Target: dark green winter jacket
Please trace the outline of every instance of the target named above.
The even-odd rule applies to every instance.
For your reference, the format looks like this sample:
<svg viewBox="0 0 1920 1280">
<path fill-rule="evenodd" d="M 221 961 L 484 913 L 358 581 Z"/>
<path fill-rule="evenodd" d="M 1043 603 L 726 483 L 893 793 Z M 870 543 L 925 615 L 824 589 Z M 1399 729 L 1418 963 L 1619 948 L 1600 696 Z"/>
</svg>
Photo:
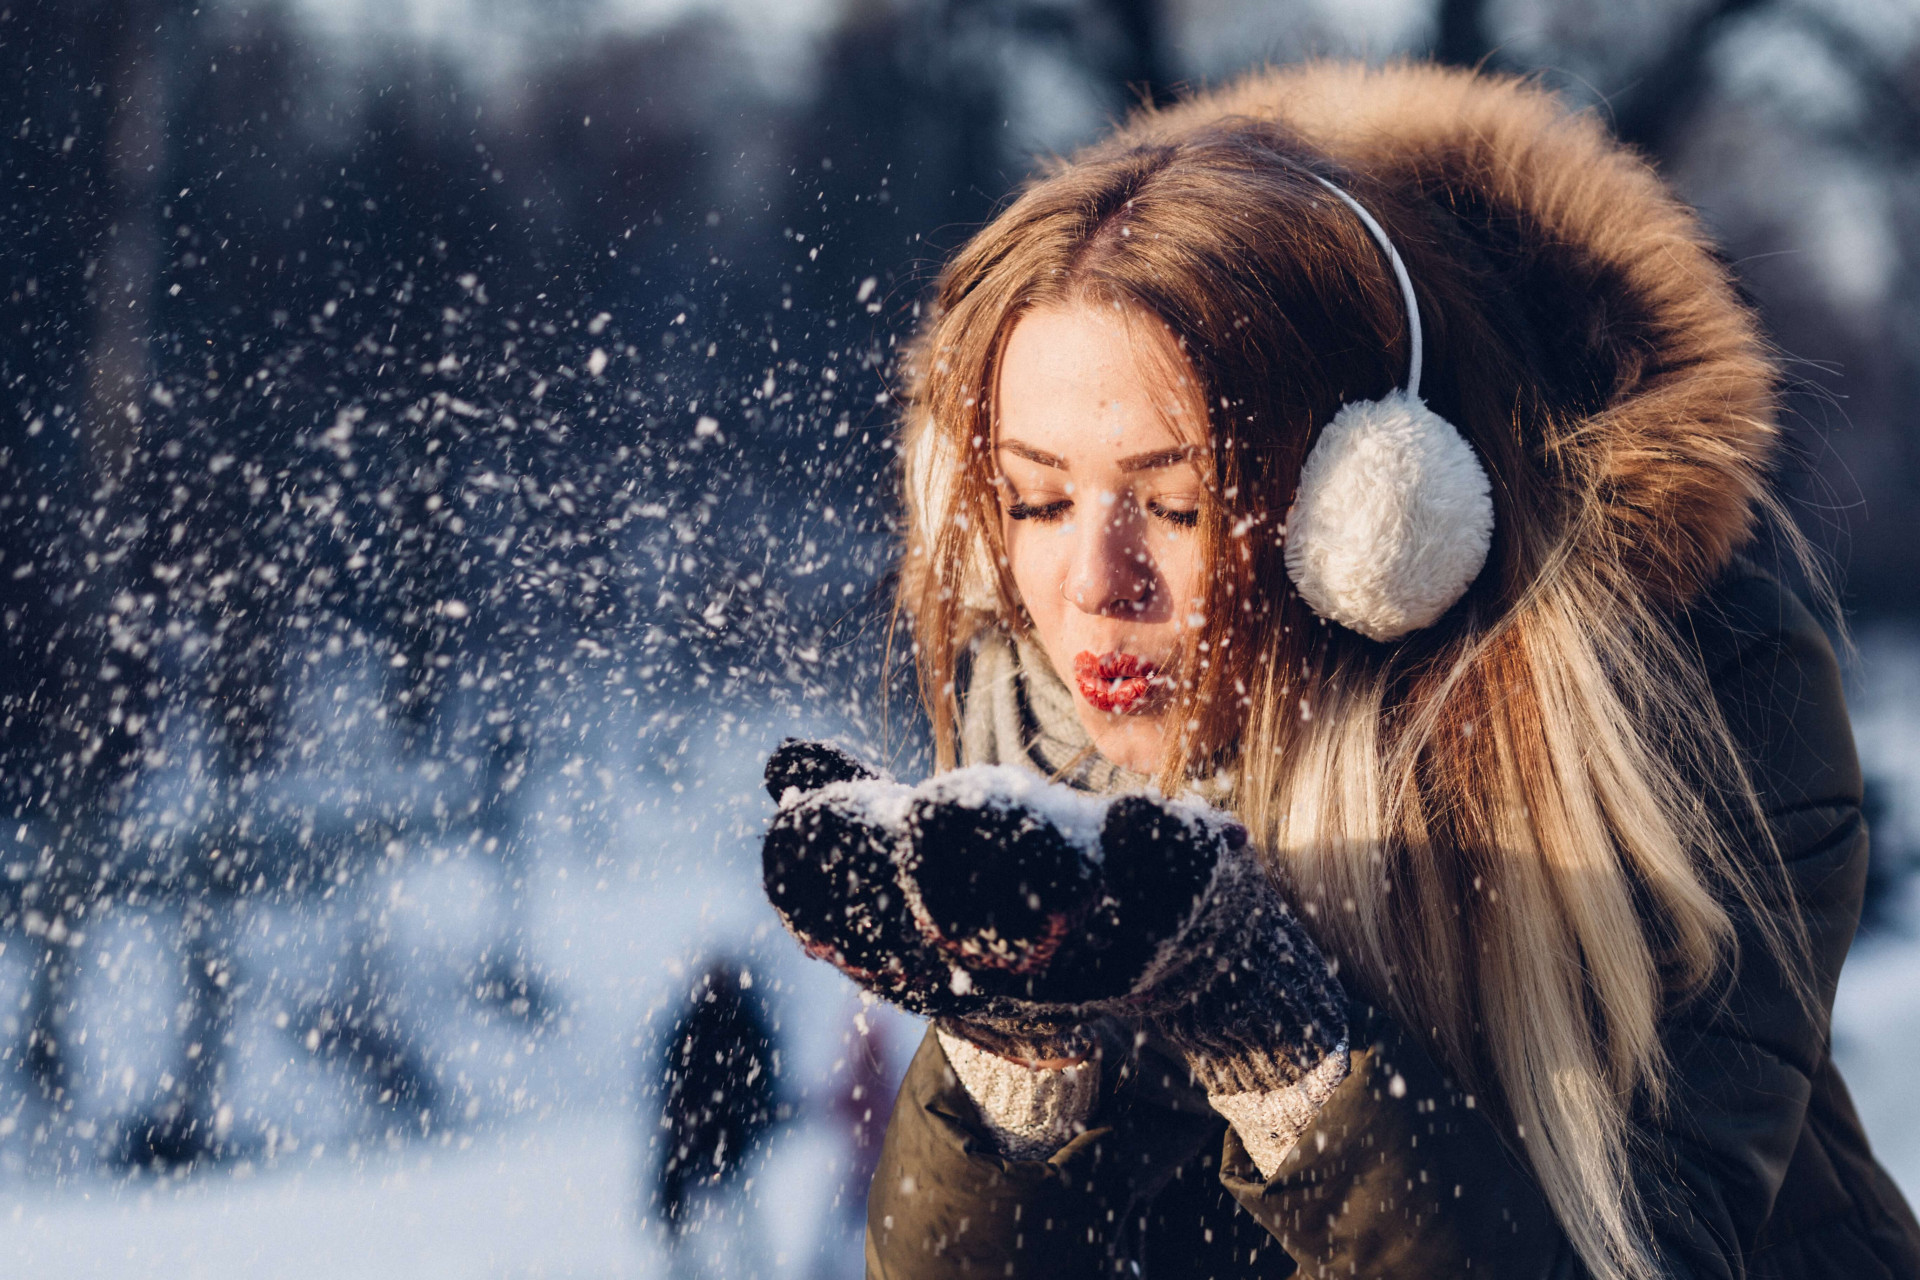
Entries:
<svg viewBox="0 0 1920 1280">
<path fill-rule="evenodd" d="M 1359 998 L 1351 1003 L 1353 1069 L 1272 1178 L 1265 1179 L 1177 1060 L 1148 1045 L 1113 1071 L 1097 1123 L 1045 1162 L 1000 1158 L 931 1034 L 907 1072 L 868 1200 L 867 1275 L 874 1280 L 1141 1275 L 1151 1280 L 1287 1276 L 1571 1278 L 1586 1274 L 1514 1143 L 1446 1077 L 1419 1039 Z M 1662 1031 L 1677 1087 L 1665 1120 L 1645 1125 L 1648 1153 L 1637 1169 L 1660 1258 L 1676 1278 L 1920 1279 L 1920 1225 L 1874 1157 L 1830 1054 L 1828 1008 L 1859 917 L 1868 863 L 1861 780 L 1833 650 L 1805 608 L 1769 576 L 1739 563 L 1685 615 L 1725 714 L 1751 752 L 1750 766 L 1787 863 L 1787 878 L 1813 948 L 1807 959 L 1820 1010 L 1809 1017 L 1748 920 L 1742 925 L 1737 968 L 1717 990 L 1670 1013 Z M 983 697 L 978 686 L 1008 673 L 976 670 L 968 714 L 973 734 L 1019 734 L 1039 763 L 1048 762 L 1047 722 L 1059 709 L 1036 705 L 1030 688 Z"/>
</svg>

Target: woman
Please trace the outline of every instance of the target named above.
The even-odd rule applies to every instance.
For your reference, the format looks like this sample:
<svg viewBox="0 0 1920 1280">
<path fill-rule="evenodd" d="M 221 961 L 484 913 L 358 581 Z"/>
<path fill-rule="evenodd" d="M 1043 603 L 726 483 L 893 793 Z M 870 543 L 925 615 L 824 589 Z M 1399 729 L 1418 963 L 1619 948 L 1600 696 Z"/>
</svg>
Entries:
<svg viewBox="0 0 1920 1280">
<path fill-rule="evenodd" d="M 784 808 L 767 843 L 768 891 L 802 941 L 881 995 L 939 1019 L 906 1078 L 869 1200 L 870 1276 L 1143 1274 L 1162 1276 L 1920 1276 L 1920 1228 L 1870 1151 L 1826 1047 L 1833 987 L 1857 920 L 1867 859 L 1858 770 L 1832 652 L 1803 606 L 1741 553 L 1762 527 L 1799 546 L 1769 486 L 1776 370 L 1721 261 L 1646 165 L 1532 85 L 1425 67 L 1318 66 L 1266 74 L 1136 121 L 1037 180 L 949 264 L 915 353 L 906 458 L 910 534 L 902 589 L 942 768 L 979 765 L 906 789 L 823 747 L 787 747 L 768 770 Z"/>
</svg>

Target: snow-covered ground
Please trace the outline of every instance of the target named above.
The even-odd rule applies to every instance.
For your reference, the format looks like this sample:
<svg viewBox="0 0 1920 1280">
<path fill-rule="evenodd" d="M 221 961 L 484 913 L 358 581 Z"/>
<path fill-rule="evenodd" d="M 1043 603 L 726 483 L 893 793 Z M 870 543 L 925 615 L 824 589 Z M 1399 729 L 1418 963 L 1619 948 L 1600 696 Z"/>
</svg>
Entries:
<svg viewBox="0 0 1920 1280">
<path fill-rule="evenodd" d="M 1900 935 L 1870 937 L 1857 946 L 1844 969 L 1834 1011 L 1834 1052 L 1877 1156 L 1913 1203 L 1920 1206 L 1920 1092 L 1914 1088 L 1913 1065 L 1920 1060 L 1920 894 L 1910 884 L 1901 918 L 1908 923 Z"/>
<path fill-rule="evenodd" d="M 1920 878 L 1903 884 L 1886 928 L 1859 941 L 1844 968 L 1834 1011 L 1834 1050 L 1875 1151 L 1913 1203 L 1920 1205 L 1920 1095 L 1908 1073 L 1920 1056 Z M 1859 656 L 1849 688 L 1849 705 L 1863 766 L 1884 800 L 1874 839 L 1885 848 L 1920 851 L 1920 634 L 1901 627 L 1870 630 L 1858 636 Z"/>
<path fill-rule="evenodd" d="M 411 846 L 381 869 L 322 894 L 220 907 L 235 996 L 220 1123 L 237 1156 L 185 1179 L 126 1174 L 102 1154 L 180 1068 L 185 931 L 175 905 L 103 905 L 68 939 L 73 975 L 66 1020 L 68 1108 L 47 1140 L 11 1078 L 0 1074 L 0 1275 L 132 1277 L 383 1276 L 430 1277 L 641 1276 L 800 1280 L 858 1272 L 860 1187 L 845 1106 L 856 1039 L 896 1077 L 920 1035 L 912 1018 L 863 1004 L 830 967 L 805 960 L 766 907 L 759 884 L 758 833 L 772 807 L 759 782 L 761 756 L 782 730 L 770 723 L 748 743 L 702 730 L 668 769 L 610 758 L 568 761 L 519 789 L 522 854 L 507 857 L 461 835 Z M 682 1245 L 670 1251 L 647 1197 L 658 1154 L 659 1059 L 668 1029 L 703 970 L 716 962 L 745 975 L 770 1017 L 779 1053 L 780 1100 L 791 1113 L 727 1190 L 701 1202 Z M 347 1017 L 371 1000 L 432 1097 L 431 1121 L 370 1097 L 367 1079 L 316 1033 L 316 1009 Z M 375 735 L 353 743 L 369 780 L 356 793 L 407 785 L 408 765 Z M 532 1009 L 474 997 L 497 960 L 531 977 Z M 0 1016 L 24 1005 L 31 983 L 28 954 L 0 947 Z M 825 733 L 831 726 L 793 723 L 786 731 Z"/>
<path fill-rule="evenodd" d="M 237 929 L 241 981 L 230 1075 L 233 1131 L 256 1136 L 246 1157 L 181 1180 L 125 1177 L 88 1164 L 56 1180 L 20 1162 L 0 1122 L 0 1274 L 224 1280 L 242 1277 L 631 1277 L 807 1280 L 858 1273 L 858 1187 L 848 1171 L 855 1155 L 832 1102 L 845 1085 L 857 1017 L 870 1020 L 896 1074 L 919 1036 L 911 1018 L 862 1008 L 830 969 L 804 960 L 774 925 L 758 893 L 754 837 L 768 807 L 756 784 L 758 741 L 695 751 L 669 786 L 614 785 L 592 830 L 538 814 L 576 814 L 584 783 L 555 780 L 552 803 L 534 802 L 541 856 L 512 869 L 466 845 L 418 852 L 336 900 L 248 912 Z M 663 1030 L 703 965 L 718 956 L 750 970 L 777 1023 L 793 1120 L 778 1129 L 733 1191 L 708 1201 L 678 1253 L 669 1251 L 644 1197 L 653 1099 L 647 1084 Z M 1907 1074 L 1920 1052 L 1920 882 L 1909 881 L 1892 925 L 1863 940 L 1847 964 L 1835 1012 L 1835 1049 L 1877 1152 L 1909 1195 L 1920 1200 L 1920 1097 Z M 74 1013 L 77 1117 L 107 1132 L 171 1062 L 164 1030 L 178 980 L 164 919 L 125 910 L 91 920 Z M 440 1071 L 442 1124 L 401 1141 L 372 1128 L 342 1073 L 303 1043 L 300 1011 L 332 984 L 349 993 L 367 974 L 377 968 L 424 1059 Z M 1889 840 L 1920 832 L 1920 639 L 1869 634 L 1851 696 L 1863 757 L 1887 796 L 1882 828 Z M 505 946 L 531 963 L 553 999 L 554 1018 L 538 1028 L 462 1003 L 477 958 Z M 0 998 L 23 988 L 18 957 L 0 955 Z M 636 851 L 610 862 L 592 847 Z"/>
<path fill-rule="evenodd" d="M 460 1081 L 455 1101 L 478 1118 L 401 1141 L 371 1130 L 339 1074 L 276 1022 L 274 1000 L 256 1002 L 240 1017 L 232 1085 L 237 1130 L 271 1121 L 276 1139 L 238 1163 L 180 1180 L 91 1168 L 56 1181 L 26 1173 L 0 1181 L 0 1274 L 72 1277 L 530 1277 L 563 1276 L 803 1280 L 858 1272 L 858 1189 L 848 1174 L 855 1153 L 834 1107 L 860 1020 L 896 1075 L 920 1033 L 909 1017 L 863 1006 L 828 967 L 804 961 L 770 922 L 744 867 L 660 883 L 589 881 L 558 861 L 539 867 L 523 927 L 564 1007 L 561 1024 L 534 1038 L 442 1010 L 418 1020 L 429 1060 L 451 1064 Z M 647 1142 L 654 1103 L 648 1079 L 665 1027 L 704 961 L 717 954 L 750 966 L 774 1016 L 793 1121 L 779 1127 L 734 1187 L 704 1204 L 676 1259 L 647 1208 L 646 1185 L 658 1152 Z M 484 871 L 451 859 L 429 873 L 399 877 L 383 895 L 394 906 L 384 947 L 413 961 L 407 983 L 424 1001 L 498 930 Z M 147 1071 L 163 1070 L 168 1055 L 127 1028 L 171 998 L 153 998 L 162 965 L 91 989 L 75 1013 L 93 1030 L 77 1104 L 101 1130 L 113 1124 L 121 1062 L 145 1058 Z M 343 931 L 324 921 L 266 919 L 249 957 L 255 969 L 290 950 L 289 935 L 319 946 Z M 96 924 L 104 940 L 152 936 L 135 922 Z"/>
<path fill-rule="evenodd" d="M 715 1278 L 849 1276 L 858 1272 L 857 1217 L 846 1204 L 836 1204 L 841 1144 L 827 1125 L 803 1124 L 782 1130 L 750 1173 L 751 1186 L 690 1232 L 676 1265 L 658 1231 L 643 1225 L 638 1211 L 639 1131 L 630 1114 L 582 1113 L 515 1127 L 466 1142 L 407 1147 L 359 1160 L 336 1159 L 298 1171 L 256 1176 L 220 1174 L 177 1185 L 119 1181 L 11 1191 L 0 1200 L 0 1272 L 24 1276 L 225 1280 L 233 1278 L 407 1277 L 411 1280 L 477 1280 L 481 1278 L 711 1276 Z"/>
</svg>

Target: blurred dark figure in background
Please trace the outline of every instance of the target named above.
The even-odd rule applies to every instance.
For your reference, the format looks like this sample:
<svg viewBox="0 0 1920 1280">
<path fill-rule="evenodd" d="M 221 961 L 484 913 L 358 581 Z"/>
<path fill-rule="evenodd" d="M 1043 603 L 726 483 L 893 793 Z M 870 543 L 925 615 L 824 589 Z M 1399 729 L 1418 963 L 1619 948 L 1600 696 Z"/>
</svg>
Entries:
<svg viewBox="0 0 1920 1280">
<path fill-rule="evenodd" d="M 885 1024 L 873 1020 L 863 1011 L 846 1035 L 847 1050 L 843 1072 L 836 1067 L 836 1086 L 829 1104 L 834 1126 L 844 1138 L 844 1173 L 833 1201 L 838 1227 L 856 1257 L 866 1218 L 867 1199 L 896 1092 L 899 1073 L 894 1066 Z M 824 1280 L 846 1276 L 848 1255 L 838 1250 L 835 1227 L 822 1231 L 811 1274 Z"/>
<path fill-rule="evenodd" d="M 896 1081 L 889 1067 L 889 1047 L 882 1024 L 869 1023 L 862 1015 L 849 1039 L 846 1076 L 832 1103 L 834 1117 L 844 1127 L 848 1140 L 850 1163 L 839 1207 L 864 1219 L 866 1195 L 891 1110 Z"/>
<path fill-rule="evenodd" d="M 744 993 L 752 981 L 748 970 L 726 961 L 714 961 L 693 986 L 688 1005 L 671 1030 L 658 1066 L 663 1098 L 658 1164 L 653 1174 L 652 1200 L 676 1245 L 696 1217 L 690 1201 L 699 1188 L 721 1185 L 739 1170 L 752 1146 L 774 1125 L 777 1106 L 774 1049 L 766 1013 L 759 1000 Z"/>
</svg>

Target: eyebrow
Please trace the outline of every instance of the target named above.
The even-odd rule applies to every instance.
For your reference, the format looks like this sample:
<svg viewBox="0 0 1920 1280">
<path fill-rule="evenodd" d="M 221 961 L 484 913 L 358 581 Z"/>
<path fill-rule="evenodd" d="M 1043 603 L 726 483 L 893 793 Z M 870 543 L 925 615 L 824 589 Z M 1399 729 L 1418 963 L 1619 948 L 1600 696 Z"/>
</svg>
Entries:
<svg viewBox="0 0 1920 1280">
<path fill-rule="evenodd" d="M 1117 466 L 1120 471 L 1128 473 L 1159 469 L 1188 462 L 1197 450 L 1192 446 L 1180 446 L 1132 455 L 1118 459 Z"/>
<path fill-rule="evenodd" d="M 1117 468 L 1125 474 L 1164 468 L 1190 461 L 1196 452 L 1195 446 L 1179 446 L 1130 455 L 1117 460 Z M 998 447 L 1042 466 L 1058 469 L 1066 469 L 1065 459 L 1013 439 L 1005 439 L 1000 442 Z"/>
<path fill-rule="evenodd" d="M 1014 439 L 1004 439 L 998 443 L 998 447 L 1042 466 L 1065 470 L 1065 459 L 1038 449 Z"/>
</svg>

